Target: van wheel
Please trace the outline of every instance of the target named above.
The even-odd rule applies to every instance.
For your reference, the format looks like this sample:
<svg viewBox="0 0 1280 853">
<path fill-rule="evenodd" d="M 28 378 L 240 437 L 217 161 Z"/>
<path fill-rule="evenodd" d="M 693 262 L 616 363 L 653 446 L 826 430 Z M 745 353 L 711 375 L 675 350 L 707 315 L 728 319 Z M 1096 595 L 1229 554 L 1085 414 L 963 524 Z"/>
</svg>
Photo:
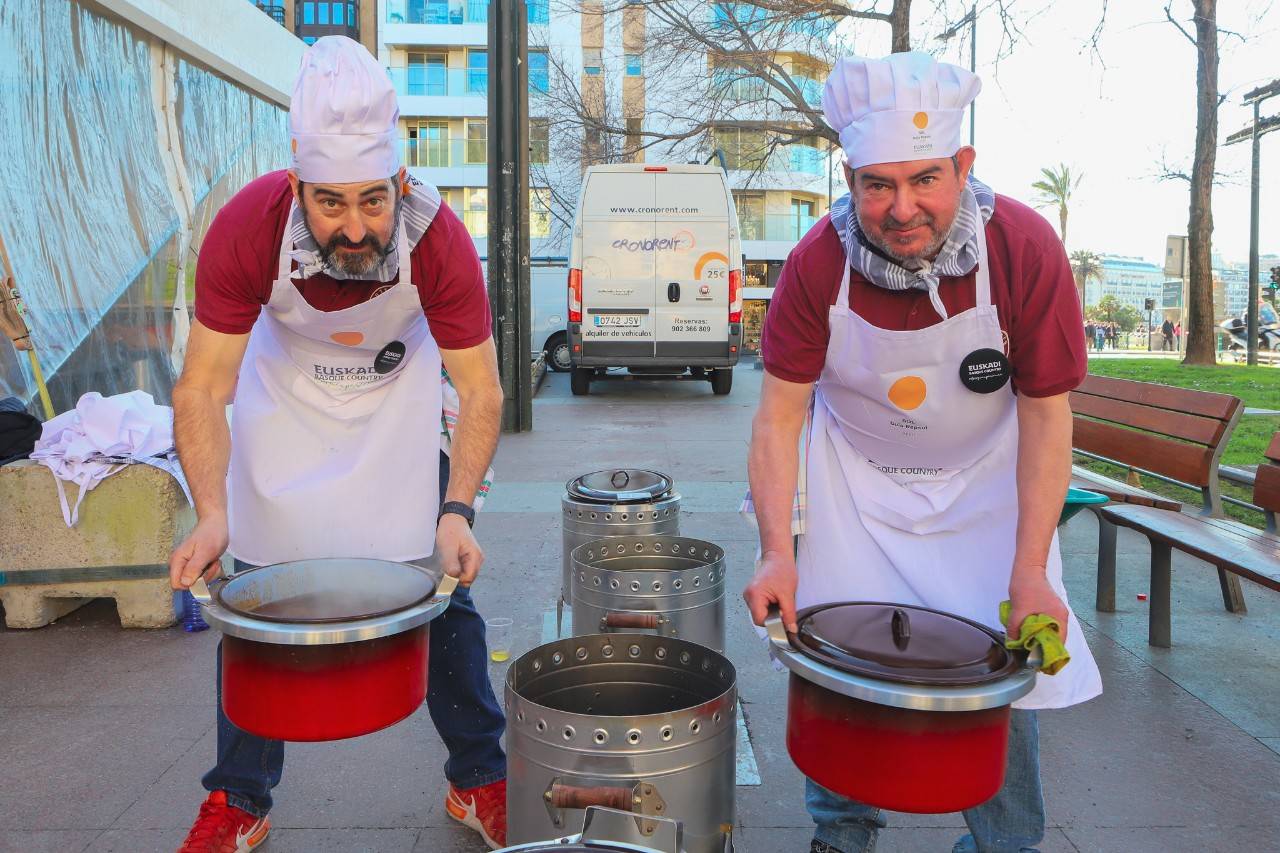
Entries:
<svg viewBox="0 0 1280 853">
<path fill-rule="evenodd" d="M 553 336 L 547 341 L 546 348 L 547 357 L 546 362 L 548 367 L 555 372 L 568 372 L 572 367 L 571 349 L 567 339 L 567 335 L 562 332 Z"/>
<path fill-rule="evenodd" d="M 733 372 L 733 368 L 717 368 L 712 371 L 711 382 L 713 393 L 716 395 L 728 395 L 732 389 Z"/>
<path fill-rule="evenodd" d="M 574 396 L 587 396 L 589 393 L 591 379 L 594 374 L 594 369 L 577 367 L 572 369 L 571 374 L 571 391 Z"/>
</svg>

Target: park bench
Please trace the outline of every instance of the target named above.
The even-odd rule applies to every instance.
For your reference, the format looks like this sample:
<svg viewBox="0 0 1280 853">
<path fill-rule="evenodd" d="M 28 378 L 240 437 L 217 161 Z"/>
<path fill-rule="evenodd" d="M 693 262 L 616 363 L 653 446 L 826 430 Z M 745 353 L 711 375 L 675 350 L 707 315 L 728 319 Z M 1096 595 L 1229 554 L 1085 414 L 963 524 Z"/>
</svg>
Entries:
<svg viewBox="0 0 1280 853">
<path fill-rule="evenodd" d="M 1266 529 L 1262 530 L 1231 519 L 1198 517 L 1130 505 L 1104 508 L 1103 516 L 1109 523 L 1134 529 L 1148 537 L 1151 550 L 1151 598 L 1149 641 L 1153 646 L 1170 647 L 1171 551 L 1176 549 L 1213 565 L 1220 571 L 1243 577 L 1280 592 L 1280 533 L 1277 529 L 1276 513 L 1280 511 L 1280 432 L 1276 432 L 1265 452 L 1266 461 L 1258 467 L 1254 481 L 1253 502 L 1265 515 Z"/>
<path fill-rule="evenodd" d="M 1115 505 L 1145 509 L 1149 513 L 1206 521 L 1223 516 L 1218 472 L 1221 456 L 1244 408 L 1240 400 L 1230 395 L 1179 388 L 1158 384 L 1091 375 L 1069 396 L 1074 417 L 1072 449 L 1083 456 L 1123 466 L 1201 492 L 1201 505 L 1196 516 L 1183 514 L 1183 503 L 1075 465 L 1071 485 L 1105 494 Z M 1099 539 L 1096 608 L 1104 613 L 1115 611 L 1116 526 L 1103 511 L 1104 507 L 1089 507 L 1099 519 Z M 1225 609 L 1239 614 L 1246 609 L 1238 577 L 1223 567 L 1218 570 Z"/>
</svg>

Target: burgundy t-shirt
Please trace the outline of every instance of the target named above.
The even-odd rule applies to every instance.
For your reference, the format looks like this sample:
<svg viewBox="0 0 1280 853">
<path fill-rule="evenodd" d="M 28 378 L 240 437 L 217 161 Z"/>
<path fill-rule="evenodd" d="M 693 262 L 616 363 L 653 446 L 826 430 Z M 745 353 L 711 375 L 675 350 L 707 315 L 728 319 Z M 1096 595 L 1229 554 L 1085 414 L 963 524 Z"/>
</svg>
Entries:
<svg viewBox="0 0 1280 853">
<path fill-rule="evenodd" d="M 992 295 L 1001 327 L 1008 334 L 1015 390 L 1031 397 L 1047 397 L 1075 389 L 1088 371 L 1081 325 L 1081 310 L 1074 279 L 1062 244 L 1049 223 L 1034 210 L 1010 198 L 998 195 L 994 213 L 986 228 Z M 837 299 L 845 260 L 843 245 L 825 216 L 795 245 L 783 267 L 765 318 L 761 341 L 765 370 L 780 379 L 800 383 L 817 381 L 824 365 L 829 338 L 828 311 Z M 874 286 L 851 270 L 849 308 L 872 325 L 889 330 L 917 330 L 942 322 L 924 290 L 893 291 Z M 942 277 L 938 292 L 950 317 L 976 305 L 976 275 L 972 273 L 962 277 Z"/>
<path fill-rule="evenodd" d="M 196 274 L 195 315 L 204 326 L 225 334 L 248 334 L 268 300 L 278 271 L 279 251 L 290 209 L 291 191 L 285 170 L 266 174 L 246 185 L 217 213 L 202 244 Z M 444 203 L 411 255 L 413 277 L 430 330 L 439 347 L 456 350 L 477 346 L 491 336 L 491 317 L 483 271 L 471 237 L 455 214 Z M 344 309 L 367 301 L 391 283 L 359 280 L 336 280 L 324 274 L 292 280 L 309 305 L 326 312 Z"/>
</svg>

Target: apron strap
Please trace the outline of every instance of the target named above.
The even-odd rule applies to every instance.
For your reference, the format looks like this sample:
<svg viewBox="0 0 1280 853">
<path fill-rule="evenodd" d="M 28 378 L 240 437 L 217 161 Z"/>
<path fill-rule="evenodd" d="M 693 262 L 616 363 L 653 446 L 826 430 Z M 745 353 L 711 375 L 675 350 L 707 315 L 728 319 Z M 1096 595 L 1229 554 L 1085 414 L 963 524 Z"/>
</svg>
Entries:
<svg viewBox="0 0 1280 853">
<path fill-rule="evenodd" d="M 291 234 L 291 228 L 295 212 L 297 208 L 296 199 L 291 199 L 289 211 L 284 232 L 280 244 L 278 264 L 277 280 L 286 280 L 291 278 L 292 270 L 292 258 L 291 253 L 295 246 L 295 235 Z"/>
<path fill-rule="evenodd" d="M 977 307 L 985 307 L 992 304 L 992 290 L 987 242 L 985 233 L 986 229 L 985 224 L 980 224 L 976 233 L 978 252 L 978 263 L 975 281 L 975 299 Z"/>
<path fill-rule="evenodd" d="M 836 306 L 850 310 L 852 310 L 849 302 L 850 272 L 851 267 L 846 256 L 843 266 L 843 270 L 841 282 L 835 304 Z"/>
</svg>

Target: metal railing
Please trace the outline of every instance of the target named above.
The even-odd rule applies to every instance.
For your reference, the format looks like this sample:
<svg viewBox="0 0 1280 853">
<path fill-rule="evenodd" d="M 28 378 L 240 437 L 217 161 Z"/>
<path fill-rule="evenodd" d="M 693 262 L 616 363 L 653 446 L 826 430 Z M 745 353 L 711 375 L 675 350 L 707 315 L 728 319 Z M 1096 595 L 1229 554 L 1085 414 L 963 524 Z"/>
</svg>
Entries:
<svg viewBox="0 0 1280 853">
<path fill-rule="evenodd" d="M 408 96 L 486 97 L 488 90 L 488 68 L 448 68 L 436 65 L 411 65 L 406 67 L 394 67 L 387 70 L 397 94 Z"/>
<path fill-rule="evenodd" d="M 255 6 L 267 15 L 278 24 L 285 26 L 285 9 L 283 5 L 278 5 L 255 2 Z"/>
<path fill-rule="evenodd" d="M 386 23 L 444 25 L 483 24 L 488 23 L 488 0 L 387 0 Z M 549 0 L 527 0 L 527 18 L 529 24 L 549 24 Z"/>
</svg>

